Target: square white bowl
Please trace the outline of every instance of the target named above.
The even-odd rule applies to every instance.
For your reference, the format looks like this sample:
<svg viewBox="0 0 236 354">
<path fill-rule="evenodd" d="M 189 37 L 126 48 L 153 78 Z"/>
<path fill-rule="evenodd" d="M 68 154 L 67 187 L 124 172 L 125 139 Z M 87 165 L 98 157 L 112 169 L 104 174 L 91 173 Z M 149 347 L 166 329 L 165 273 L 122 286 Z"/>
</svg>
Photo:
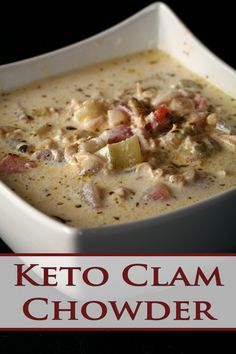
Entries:
<svg viewBox="0 0 236 354">
<path fill-rule="evenodd" d="M 117 253 L 158 252 L 230 252 L 235 251 L 236 241 L 234 228 L 235 224 L 235 214 L 236 192 L 235 188 L 184 208 L 145 220 L 118 225 L 94 228 L 73 228 L 59 223 L 31 206 L 14 193 L 4 184 L 0 181 L 0 233 L 4 241 L 16 252 L 56 252 L 69 253 L 73 252 L 94 253 L 113 252 Z M 158 2 L 153 4 L 119 24 L 97 35 L 65 48 L 43 55 L 11 64 L 0 66 L 0 91 L 8 90 L 72 70 L 115 57 L 154 48 L 160 49 L 168 53 L 180 61 L 185 66 L 199 75 L 206 78 L 232 97 L 236 96 L 236 75 L 235 71 L 209 51 L 182 23 L 165 3 Z"/>
</svg>

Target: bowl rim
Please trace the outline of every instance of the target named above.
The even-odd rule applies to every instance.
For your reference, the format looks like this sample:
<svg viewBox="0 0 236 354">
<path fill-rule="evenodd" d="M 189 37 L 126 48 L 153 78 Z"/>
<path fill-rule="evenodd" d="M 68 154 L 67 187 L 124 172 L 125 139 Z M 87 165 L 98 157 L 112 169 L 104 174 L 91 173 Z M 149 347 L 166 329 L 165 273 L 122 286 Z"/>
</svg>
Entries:
<svg viewBox="0 0 236 354">
<path fill-rule="evenodd" d="M 166 211 L 160 214 L 142 219 L 115 224 L 91 227 L 74 227 L 67 224 L 64 224 L 54 219 L 30 204 L 16 193 L 2 181 L 0 179 L 0 195 L 4 193 L 6 198 L 11 199 L 14 204 L 20 208 L 24 209 L 26 213 L 28 212 L 32 218 L 56 231 L 63 229 L 67 234 L 75 233 L 93 232 L 98 232 L 109 230 L 121 230 L 136 226 L 152 223 L 164 219 L 177 216 L 186 211 L 195 210 L 203 205 L 211 204 L 236 190 L 236 186 L 217 193 L 205 198 L 187 205 L 182 206 L 170 211 Z M 0 70 L 10 69 L 18 67 L 22 65 L 29 64 L 54 56 L 58 54 L 62 54 L 83 44 L 87 44 L 103 37 L 105 35 L 117 31 L 133 20 L 137 19 L 144 14 L 148 12 L 157 11 L 159 7 L 168 11 L 176 18 L 183 28 L 187 30 L 194 41 L 206 52 L 208 56 L 212 57 L 226 70 L 236 77 L 236 70 L 235 70 L 216 55 L 197 38 L 174 12 L 165 2 L 154 2 L 132 15 L 113 26 L 106 29 L 96 34 L 70 45 L 42 54 L 29 58 L 1 65 L 0 66 Z M 50 77 L 54 77 L 55 75 L 47 76 Z"/>
</svg>

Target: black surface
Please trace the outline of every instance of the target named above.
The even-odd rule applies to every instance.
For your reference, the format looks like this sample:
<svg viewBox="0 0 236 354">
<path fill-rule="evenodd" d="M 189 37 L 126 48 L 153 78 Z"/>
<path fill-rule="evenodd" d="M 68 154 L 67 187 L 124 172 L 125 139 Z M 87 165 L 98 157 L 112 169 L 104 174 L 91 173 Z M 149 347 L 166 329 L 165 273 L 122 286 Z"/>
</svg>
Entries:
<svg viewBox="0 0 236 354">
<path fill-rule="evenodd" d="M 53 8 L 49 8 L 49 3 L 45 3 L 32 1 L 30 5 L 23 1 L 15 3 L 12 2 L 1 4 L 0 34 L 1 32 L 0 64 L 11 62 L 49 51 L 75 42 L 107 28 L 126 18 L 150 3 L 151 1 L 116 2 L 112 1 L 108 2 L 100 1 L 95 3 L 85 1 L 76 3 L 68 1 L 58 4 Z M 135 353 L 139 354 L 168 353 L 176 354 L 195 353 L 216 353 L 224 350 L 229 353 L 234 352 L 235 342 L 236 337 L 234 333 L 227 332 L 207 333 L 198 332 L 194 333 L 177 332 L 141 333 L 116 333 L 102 332 L 96 333 L 72 332 L 70 333 L 0 333 L 0 349 L 1 353 L 54 353 L 63 353 L 68 354 L 72 353 L 85 354 L 94 353 L 98 354 L 109 353 Z M 235 32 L 235 15 L 233 2 L 229 1 L 220 2 L 206 1 L 171 1 L 166 1 L 189 27 L 202 41 L 225 61 L 236 68 Z M 11 252 L 4 243 L 0 241 L 0 252 Z"/>
<path fill-rule="evenodd" d="M 209 333 L 160 333 L 107 333 L 103 332 L 97 333 L 72 333 L 62 333 L 59 334 L 55 333 L 22 333 L 10 334 L 6 333 L 0 334 L 0 343 L 1 353 L 7 354 L 12 353 L 16 354 L 20 353 L 25 354 L 43 354 L 47 353 L 58 354 L 70 354 L 74 353 L 79 354 L 146 354 L 207 354 L 226 353 L 228 354 L 235 353 L 235 336 L 231 333 L 221 333 L 217 334 Z"/>
</svg>

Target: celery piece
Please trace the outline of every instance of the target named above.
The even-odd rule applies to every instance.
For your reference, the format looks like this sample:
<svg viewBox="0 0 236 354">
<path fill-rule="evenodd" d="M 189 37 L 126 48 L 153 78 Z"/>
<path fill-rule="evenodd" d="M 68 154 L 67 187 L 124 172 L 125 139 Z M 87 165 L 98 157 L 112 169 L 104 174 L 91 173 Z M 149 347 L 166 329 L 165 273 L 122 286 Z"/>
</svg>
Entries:
<svg viewBox="0 0 236 354">
<path fill-rule="evenodd" d="M 131 137 L 118 143 L 108 144 L 103 148 L 98 151 L 98 154 L 102 156 L 107 160 L 109 169 L 123 169 L 131 167 L 137 164 L 142 162 L 142 156 L 138 137 L 135 135 Z"/>
</svg>

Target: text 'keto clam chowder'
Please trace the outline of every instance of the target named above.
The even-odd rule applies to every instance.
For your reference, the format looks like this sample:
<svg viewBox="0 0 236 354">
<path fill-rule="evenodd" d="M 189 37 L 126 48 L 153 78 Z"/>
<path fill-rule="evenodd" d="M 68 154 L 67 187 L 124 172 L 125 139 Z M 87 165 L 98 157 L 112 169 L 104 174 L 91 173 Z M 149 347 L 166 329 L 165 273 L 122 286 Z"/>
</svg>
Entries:
<svg viewBox="0 0 236 354">
<path fill-rule="evenodd" d="M 10 92 L 2 92 L 0 99 L 0 178 L 13 190 L 28 202 L 51 217 L 75 227 L 92 227 L 134 221 L 161 214 L 203 199 L 236 185 L 236 101 L 183 67 L 179 63 L 163 52 L 153 50 L 121 58 L 71 73 Z"/>
</svg>

